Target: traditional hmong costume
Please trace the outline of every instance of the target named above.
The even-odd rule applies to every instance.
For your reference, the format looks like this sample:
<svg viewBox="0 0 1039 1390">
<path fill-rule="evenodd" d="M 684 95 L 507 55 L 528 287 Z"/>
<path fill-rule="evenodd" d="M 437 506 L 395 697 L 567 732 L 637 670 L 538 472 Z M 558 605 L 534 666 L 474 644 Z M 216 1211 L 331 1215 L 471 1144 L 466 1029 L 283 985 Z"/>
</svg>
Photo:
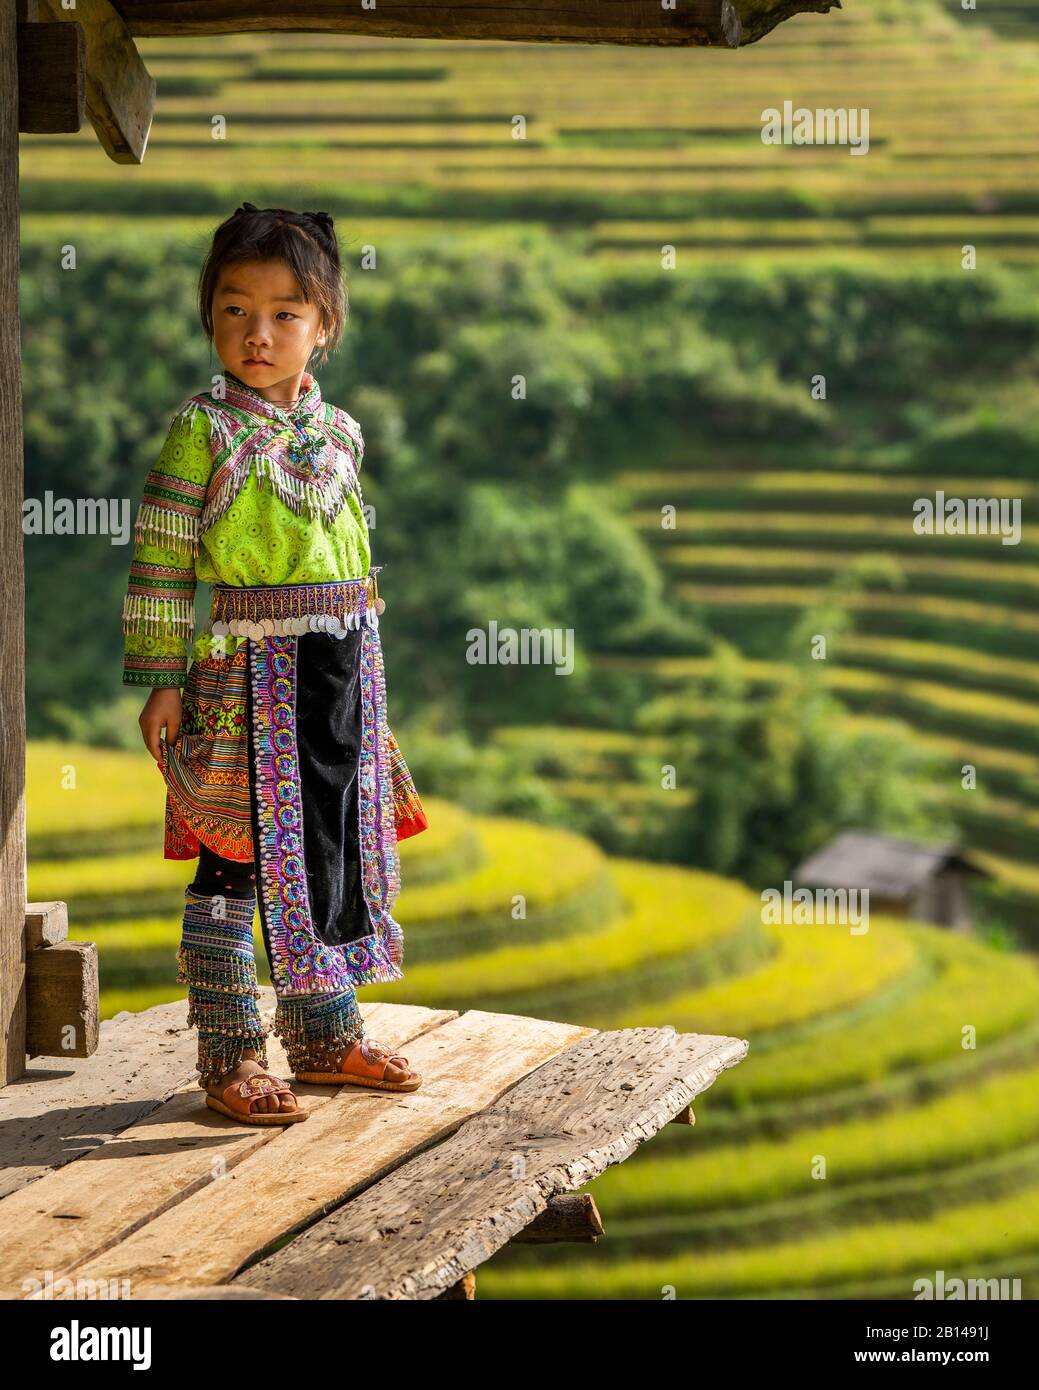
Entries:
<svg viewBox="0 0 1039 1390">
<path fill-rule="evenodd" d="M 419 797 L 387 721 L 385 678 L 376 604 L 378 596 L 358 476 L 365 448 L 359 425 L 346 411 L 324 402 L 316 379 L 305 372 L 297 405 L 284 411 L 226 372 L 221 389 L 192 396 L 175 415 L 159 459 L 146 480 L 123 611 L 125 685 L 184 687 L 180 737 L 161 746 L 166 795 L 164 856 L 201 861 L 186 898 L 178 978 L 188 986 L 189 1022 L 198 1024 L 201 1085 L 231 1069 L 248 1047 L 267 1065 L 252 944 L 252 922 L 256 899 L 277 1002 L 274 1031 L 282 1036 L 292 1069 L 334 1070 L 363 1029 L 354 992 L 359 985 L 402 979 L 403 933 L 390 912 L 401 885 L 397 841 L 428 826 Z M 194 598 L 198 579 L 213 584 L 210 616 L 194 642 Z"/>
</svg>

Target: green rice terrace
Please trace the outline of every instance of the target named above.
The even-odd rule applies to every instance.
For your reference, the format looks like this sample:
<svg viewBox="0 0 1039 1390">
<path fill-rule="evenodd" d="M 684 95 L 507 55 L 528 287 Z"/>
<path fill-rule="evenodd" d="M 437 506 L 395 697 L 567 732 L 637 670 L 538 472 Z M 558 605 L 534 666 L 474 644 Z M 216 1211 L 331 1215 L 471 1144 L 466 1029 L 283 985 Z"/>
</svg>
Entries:
<svg viewBox="0 0 1039 1390">
<path fill-rule="evenodd" d="M 1020 544 L 1004 546 L 998 535 L 918 535 L 912 531 L 913 499 L 935 495 L 936 478 L 883 471 L 790 471 L 781 450 L 756 452 L 712 446 L 703 471 L 680 466 L 628 469 L 615 476 L 624 506 L 660 561 L 673 607 L 731 641 L 744 655 L 744 672 L 754 689 L 773 686 L 784 670 L 775 653 L 796 620 L 824 599 L 827 587 L 858 557 L 891 566 L 892 577 L 846 597 L 854 629 L 831 640 L 824 663 L 826 687 L 852 712 L 852 724 L 895 718 L 911 727 L 916 742 L 933 754 L 939 773 L 931 794 L 950 811 L 977 859 L 994 877 L 977 891 L 1027 943 L 1039 940 L 1039 563 L 1026 526 Z M 613 795 L 627 808 L 652 806 L 665 815 L 680 805 L 674 794 L 639 776 L 639 761 L 659 743 L 625 728 L 572 730 L 519 726 L 498 730 L 497 741 L 527 748 L 536 765 L 576 813 Z M 692 708 L 711 663 L 704 655 L 600 654 L 593 660 L 603 682 L 613 673 L 642 675 L 648 687 Z M 1031 480 L 941 475 L 947 492 L 964 497 L 1019 498 L 1025 516 L 1036 506 L 1037 486 Z M 960 789 L 960 770 L 967 763 L 977 768 L 979 793 Z M 664 507 L 675 507 L 674 526 L 661 525 Z"/>
<path fill-rule="evenodd" d="M 394 912 L 406 932 L 405 980 L 381 995 L 395 1002 L 536 1015 L 605 1029 L 651 1025 L 749 1038 L 748 1061 L 721 1077 L 697 1109 L 696 1130 L 667 1126 L 649 1146 L 589 1185 L 606 1220 L 606 1238 L 591 1257 L 565 1245 L 508 1249 L 481 1270 L 481 1298 L 660 1298 L 671 1285 L 679 1297 L 913 1298 L 912 1281 L 940 1269 L 1022 1279 L 1023 1298 L 1039 1297 L 1039 973 L 1034 960 L 921 924 L 875 918 L 861 937 L 833 927 L 765 927 L 757 897 L 739 883 L 679 867 L 608 856 L 581 835 L 498 816 L 478 816 L 429 797 L 430 831 L 401 845 L 404 887 Z M 148 755 L 37 741 L 28 750 L 29 899 L 68 902 L 71 937 L 98 943 L 104 1017 L 184 996 L 174 979 L 183 895 L 195 864 L 161 859 L 162 784 Z M 257 918 L 253 941 L 262 981 L 268 978 Z M 513 903 L 521 893 L 526 915 L 515 917 Z"/>
<path fill-rule="evenodd" d="M 80 247 L 124 229 L 135 238 L 195 239 L 248 188 L 260 203 L 306 189 L 313 202 L 363 226 L 363 242 L 386 246 L 407 237 L 534 224 L 583 234 L 582 256 L 639 262 L 673 244 L 682 264 L 774 267 L 822 257 L 851 265 L 959 262 L 964 243 L 976 244 L 982 264 L 1033 265 L 1039 253 L 1039 153 L 1034 142 L 1039 49 L 1023 39 L 1039 33 L 1026 0 L 987 5 L 966 16 L 949 0 L 880 0 L 827 15 L 800 15 L 732 56 L 701 49 L 582 48 L 555 45 L 394 42 L 299 34 L 224 34 L 206 49 L 191 39 L 141 39 L 139 49 L 158 83 L 157 114 L 144 165 L 128 172 L 106 159 L 90 134 L 22 137 L 23 237 L 66 235 L 73 210 Z M 868 107 L 869 157 L 853 156 L 846 144 L 777 149 L 761 141 L 761 113 L 788 100 L 805 107 Z M 513 136 L 515 117 L 526 119 L 525 139 Z"/>
</svg>

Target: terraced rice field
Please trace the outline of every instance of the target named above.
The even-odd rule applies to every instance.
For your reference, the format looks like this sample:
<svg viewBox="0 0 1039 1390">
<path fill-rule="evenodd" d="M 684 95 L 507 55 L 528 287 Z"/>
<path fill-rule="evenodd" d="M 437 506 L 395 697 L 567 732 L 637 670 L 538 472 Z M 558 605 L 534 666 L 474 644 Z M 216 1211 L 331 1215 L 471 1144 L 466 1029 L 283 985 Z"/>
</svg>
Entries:
<svg viewBox="0 0 1039 1390">
<path fill-rule="evenodd" d="M 936 753 L 947 756 L 950 775 L 967 761 L 977 767 L 980 784 L 991 794 L 980 807 L 959 796 L 972 842 L 1011 861 L 999 876 L 1014 878 L 1037 861 L 1039 794 L 1039 575 L 1033 545 L 1003 545 L 1000 535 L 932 536 L 913 532 L 913 499 L 934 494 L 935 478 L 836 473 L 808 478 L 779 469 L 733 469 L 680 474 L 629 472 L 619 480 L 636 510 L 637 522 L 665 564 L 675 600 L 748 652 L 747 673 L 758 683 L 777 679 L 776 631 L 821 597 L 826 585 L 847 569 L 850 551 L 890 566 L 891 578 L 850 597 L 857 632 L 835 640 L 826 657 L 826 683 L 857 713 L 904 718 Z M 950 496 L 1019 498 L 1025 515 L 1035 509 L 1035 484 L 1024 479 L 957 478 L 945 483 Z M 601 666 L 646 667 L 661 685 L 680 690 L 706 669 L 697 658 L 633 660 L 603 656 Z M 666 502 L 678 507 L 675 530 L 662 530 L 659 507 Z"/>
<path fill-rule="evenodd" d="M 778 266 L 821 257 L 859 266 L 918 260 L 958 267 L 963 244 L 977 245 L 983 264 L 1034 265 L 1039 254 L 1039 155 L 1034 144 L 1039 56 L 1035 44 L 1002 42 L 999 25 L 1011 11 L 1024 22 L 1027 6 L 987 5 L 971 15 L 924 0 L 901 1 L 793 18 L 758 44 L 736 51 L 392 41 L 300 34 L 223 35 L 203 49 L 195 40 L 141 39 L 139 47 L 158 84 L 158 112 L 145 163 L 131 175 L 105 158 L 91 134 L 22 137 L 24 236 L 68 236 L 68 211 L 75 211 L 78 244 L 114 235 L 122 221 L 133 236 L 193 242 L 249 188 L 260 204 L 305 195 L 356 228 L 356 246 L 534 223 L 581 235 L 581 254 L 612 262 L 659 261 L 662 246 L 676 247 L 680 266 Z M 869 108 L 869 155 L 852 156 L 847 145 L 772 146 L 761 141 L 762 112 L 789 99 L 795 106 Z"/>
<path fill-rule="evenodd" d="M 940 771 L 934 795 L 945 800 L 996 880 L 988 891 L 994 907 L 1032 942 L 1039 940 L 1039 883 L 1033 867 L 1039 860 L 1039 556 L 1031 527 L 1023 524 L 1020 544 L 1003 545 L 1001 535 L 926 535 L 913 531 L 914 501 L 941 486 L 951 496 L 1019 500 L 1025 518 L 1036 510 L 1036 484 L 1026 478 L 934 477 L 895 472 L 791 471 L 782 452 L 762 450 L 751 461 L 744 450 L 716 447 L 707 467 L 627 469 L 614 479 L 629 513 L 663 567 L 674 607 L 735 644 L 745 655 L 744 671 L 753 685 L 764 690 L 783 676 L 782 644 L 793 623 L 857 563 L 871 567 L 871 579 L 842 599 L 853 615 L 854 631 L 831 639 L 822 668 L 827 685 L 858 718 L 900 718 L 935 757 Z M 629 730 L 614 729 L 608 753 L 597 730 L 569 730 L 566 749 L 552 729 L 503 729 L 500 739 L 526 745 L 576 808 L 611 793 L 634 805 L 636 787 L 663 810 L 678 803 L 638 777 L 637 758 L 648 746 Z M 650 687 L 670 693 L 693 714 L 710 664 L 703 656 L 636 656 L 601 653 L 594 660 L 600 672 L 643 673 Z M 958 782 L 964 763 L 976 767 L 980 795 L 965 795 Z M 581 771 L 565 780 L 557 770 L 568 762 Z M 661 524 L 667 508 L 674 508 L 674 526 Z"/>
</svg>

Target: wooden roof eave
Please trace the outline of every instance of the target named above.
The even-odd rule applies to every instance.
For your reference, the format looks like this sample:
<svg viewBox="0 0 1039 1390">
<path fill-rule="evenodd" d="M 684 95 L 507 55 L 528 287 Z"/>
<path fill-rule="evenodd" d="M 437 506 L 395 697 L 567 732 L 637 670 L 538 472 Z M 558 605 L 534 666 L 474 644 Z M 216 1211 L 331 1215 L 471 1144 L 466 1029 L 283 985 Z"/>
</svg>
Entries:
<svg viewBox="0 0 1039 1390">
<path fill-rule="evenodd" d="M 656 0 L 515 0 L 507 5 L 495 0 L 459 5 L 456 0 L 381 0 L 372 8 L 342 5 L 341 0 L 279 0 L 277 7 L 256 0 L 115 0 L 115 6 L 133 36 L 163 36 L 253 31 L 323 31 L 384 38 L 422 38 L 435 39 L 737 47 L 754 42 L 797 13 L 825 13 L 841 6 L 841 0 L 673 0 L 669 8 Z"/>
<path fill-rule="evenodd" d="M 841 0 L 739 0 L 675 0 L 669 9 L 657 0 L 600 0 L 580 6 L 569 0 L 530 0 L 508 5 L 489 3 L 459 6 L 452 0 L 378 0 L 376 7 L 346 6 L 334 0 L 280 0 L 276 7 L 253 0 L 80 0 L 67 10 L 59 0 L 18 0 L 20 130 L 30 132 L 78 131 L 84 107 L 103 148 L 115 163 L 142 163 L 154 115 L 156 85 L 134 43 L 137 36 L 198 36 L 234 32 L 334 32 L 368 37 L 672 46 L 711 46 L 733 48 L 756 41 L 794 13 L 823 12 L 840 7 Z M 60 32 L 58 25 L 75 25 L 73 33 Z"/>
</svg>

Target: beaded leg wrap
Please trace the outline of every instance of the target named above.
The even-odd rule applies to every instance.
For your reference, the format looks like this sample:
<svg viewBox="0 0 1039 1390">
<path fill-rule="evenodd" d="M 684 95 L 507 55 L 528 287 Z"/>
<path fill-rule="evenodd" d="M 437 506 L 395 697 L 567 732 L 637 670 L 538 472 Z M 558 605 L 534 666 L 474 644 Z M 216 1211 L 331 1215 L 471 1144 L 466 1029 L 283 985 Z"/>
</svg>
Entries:
<svg viewBox="0 0 1039 1390">
<path fill-rule="evenodd" d="M 259 996 L 252 933 L 255 897 L 199 894 L 187 888 L 182 940 L 178 955 L 178 982 L 188 983 L 188 1026 L 198 1025 L 198 1066 L 202 1088 L 237 1066 L 246 1050 L 255 1050 L 259 1064 L 267 1068 L 266 1035 L 257 1004 Z"/>
<path fill-rule="evenodd" d="M 338 992 L 278 998 L 273 1031 L 281 1038 L 292 1070 L 338 1072 L 343 1058 L 354 1042 L 363 1037 L 363 1021 L 357 1005 L 355 991 L 349 988 Z"/>
</svg>

